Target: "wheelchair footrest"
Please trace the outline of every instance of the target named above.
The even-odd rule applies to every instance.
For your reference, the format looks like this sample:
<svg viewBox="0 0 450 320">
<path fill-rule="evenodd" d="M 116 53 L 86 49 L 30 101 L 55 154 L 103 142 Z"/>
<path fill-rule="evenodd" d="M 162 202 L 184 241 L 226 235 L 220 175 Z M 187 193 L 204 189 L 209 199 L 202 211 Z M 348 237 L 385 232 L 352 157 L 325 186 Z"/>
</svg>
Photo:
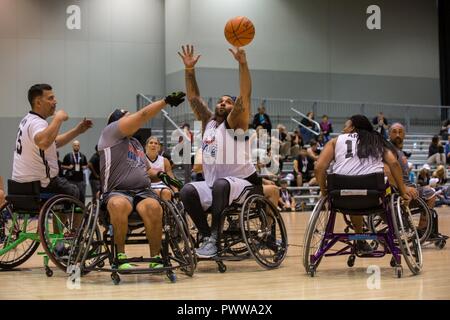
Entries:
<svg viewBox="0 0 450 320">
<path fill-rule="evenodd" d="M 349 234 L 348 236 L 348 240 L 378 240 L 378 236 L 377 235 L 369 234 Z"/>
</svg>

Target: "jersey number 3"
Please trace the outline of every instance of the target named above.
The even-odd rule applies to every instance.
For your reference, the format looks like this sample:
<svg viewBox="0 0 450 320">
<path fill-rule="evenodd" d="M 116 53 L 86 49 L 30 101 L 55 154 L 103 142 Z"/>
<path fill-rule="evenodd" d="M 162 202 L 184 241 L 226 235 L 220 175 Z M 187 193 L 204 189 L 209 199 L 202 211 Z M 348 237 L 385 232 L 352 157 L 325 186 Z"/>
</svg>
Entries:
<svg viewBox="0 0 450 320">
<path fill-rule="evenodd" d="M 353 141 L 351 140 L 346 140 L 345 143 L 347 147 L 347 151 L 345 156 L 346 160 L 348 158 L 352 158 L 353 156 Z"/>
</svg>

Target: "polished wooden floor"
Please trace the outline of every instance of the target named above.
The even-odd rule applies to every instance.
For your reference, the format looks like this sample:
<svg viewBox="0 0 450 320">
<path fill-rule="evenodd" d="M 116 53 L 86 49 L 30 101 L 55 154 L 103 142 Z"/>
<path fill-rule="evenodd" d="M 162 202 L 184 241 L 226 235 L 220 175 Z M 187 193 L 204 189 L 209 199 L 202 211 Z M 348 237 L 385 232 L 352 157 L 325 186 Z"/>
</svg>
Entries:
<svg viewBox="0 0 450 320">
<path fill-rule="evenodd" d="M 357 259 L 354 268 L 347 267 L 345 257 L 334 257 L 324 258 L 314 279 L 305 274 L 301 261 L 303 236 L 309 213 L 290 213 L 284 215 L 289 237 L 289 255 L 279 269 L 268 271 L 263 269 L 252 260 L 241 262 L 227 262 L 228 271 L 224 274 L 218 273 L 216 264 L 212 262 L 200 262 L 194 277 L 190 278 L 179 273 L 177 283 L 170 283 L 164 275 L 140 275 L 122 276 L 122 282 L 117 286 L 113 284 L 108 273 L 91 273 L 81 279 L 80 288 L 74 289 L 67 286 L 66 276 L 63 272 L 55 270 L 53 278 L 47 278 L 42 267 L 42 258 L 36 254 L 16 271 L 0 271 L 0 299 L 450 299 L 450 244 L 441 250 L 429 245 L 424 247 L 424 270 L 419 276 L 413 276 L 405 264 L 403 278 L 397 280 L 389 263 L 390 256 L 382 259 Z M 366 271 L 369 265 L 378 265 L 381 271 L 380 289 L 369 289 L 367 283 L 370 276 Z M 440 228 L 443 233 L 450 234 L 450 208 L 440 208 Z M 135 247 L 128 250 L 129 254 L 136 250 L 146 254 L 146 248 Z"/>
</svg>

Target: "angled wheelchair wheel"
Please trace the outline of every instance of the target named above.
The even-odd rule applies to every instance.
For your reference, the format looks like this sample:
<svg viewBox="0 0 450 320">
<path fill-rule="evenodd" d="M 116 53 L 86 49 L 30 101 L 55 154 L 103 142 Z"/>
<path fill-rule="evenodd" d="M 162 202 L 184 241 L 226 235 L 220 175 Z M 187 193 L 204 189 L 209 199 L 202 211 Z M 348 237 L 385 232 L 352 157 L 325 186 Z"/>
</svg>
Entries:
<svg viewBox="0 0 450 320">
<path fill-rule="evenodd" d="M 170 256 L 171 262 L 175 262 L 186 275 L 191 276 L 195 273 L 196 262 L 193 244 L 191 240 L 186 233 L 186 227 L 183 218 L 173 204 L 167 201 L 160 200 L 163 206 L 164 218 L 164 223 L 163 227 L 166 239 L 168 241 L 170 249 Z"/>
<path fill-rule="evenodd" d="M 422 268 L 423 263 L 421 246 L 419 237 L 409 208 L 402 205 L 402 199 L 396 194 L 391 195 L 391 209 L 394 231 L 400 247 L 403 256 L 409 268 L 414 275 L 419 274 Z"/>
<path fill-rule="evenodd" d="M 287 254 L 287 248 L 288 242 L 286 229 L 282 218 L 277 209 L 273 206 L 271 202 L 261 195 L 251 195 L 245 201 L 242 207 L 240 215 L 240 224 L 243 238 L 247 246 L 250 253 L 261 266 L 267 269 L 272 269 L 278 267 L 283 261 Z"/>
<path fill-rule="evenodd" d="M 417 230 L 420 239 L 421 245 L 429 238 L 432 231 L 433 225 L 432 212 L 429 208 L 426 202 L 421 198 L 417 198 L 410 204 L 409 209 L 413 223 Z"/>
<path fill-rule="evenodd" d="M 316 254 L 322 246 L 323 241 L 327 226 L 330 216 L 330 211 L 328 208 L 327 198 L 323 197 L 318 201 L 312 212 L 306 229 L 303 247 L 303 265 L 307 273 L 310 274 L 311 270 L 316 270 L 318 265 L 320 264 L 321 258 L 313 263 L 311 260 L 311 256 Z"/>
<path fill-rule="evenodd" d="M 69 253 L 67 273 L 76 272 L 75 268 L 80 268 L 80 274 L 84 275 L 88 273 L 90 267 L 98 265 L 105 260 L 106 256 L 102 256 L 104 244 L 98 224 L 98 215 L 99 213 L 97 203 L 89 203 L 87 206 L 85 211 L 75 239 L 70 247 Z"/>
<path fill-rule="evenodd" d="M 31 216 L 26 214 L 20 214 L 13 212 L 9 206 L 5 204 L 0 210 L 0 269 L 11 269 L 20 265 L 29 259 L 37 249 L 39 245 L 37 229 L 37 220 L 35 215 Z"/>
<path fill-rule="evenodd" d="M 242 236 L 241 222 L 240 213 L 236 214 L 226 214 L 225 212 L 223 219 L 220 240 L 221 251 L 228 253 L 234 256 L 239 256 L 250 255 L 248 246 Z"/>
<path fill-rule="evenodd" d="M 48 200 L 41 209 L 39 216 L 39 234 L 41 243 L 46 253 L 52 262 L 61 270 L 66 271 L 67 269 L 70 248 L 77 234 L 78 229 L 82 221 L 83 215 L 85 209 L 84 205 L 77 199 L 73 197 L 65 195 L 56 195 Z"/>
</svg>

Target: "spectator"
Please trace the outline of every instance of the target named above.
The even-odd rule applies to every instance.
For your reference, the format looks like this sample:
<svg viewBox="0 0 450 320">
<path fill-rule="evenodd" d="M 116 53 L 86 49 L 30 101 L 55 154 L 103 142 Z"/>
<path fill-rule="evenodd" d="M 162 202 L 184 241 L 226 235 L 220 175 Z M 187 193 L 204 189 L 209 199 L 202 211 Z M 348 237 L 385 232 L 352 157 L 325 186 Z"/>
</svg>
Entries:
<svg viewBox="0 0 450 320">
<path fill-rule="evenodd" d="M 287 131 L 285 126 L 281 124 L 280 123 L 277 127 L 278 133 L 279 131 L 280 151 L 280 155 L 282 159 L 283 159 L 290 155 L 291 143 L 291 138 Z"/>
<path fill-rule="evenodd" d="M 385 117 L 383 113 L 384 112 L 379 112 L 379 114 L 375 117 L 373 118 L 372 123 L 374 125 L 374 129 L 380 133 L 386 140 L 388 136 L 388 134 L 387 136 L 388 128 L 388 121 Z"/>
<path fill-rule="evenodd" d="M 409 182 L 413 184 L 416 182 L 416 175 L 413 170 L 413 164 L 410 162 L 408 162 L 408 167 L 409 173 L 408 171 Z"/>
<path fill-rule="evenodd" d="M 443 122 L 441 128 L 440 133 L 442 140 L 447 140 L 450 132 L 450 120 L 448 119 L 444 121 Z"/>
<path fill-rule="evenodd" d="M 418 174 L 417 180 L 417 184 L 420 186 L 425 186 L 429 185 L 430 177 L 430 167 L 428 164 L 424 164 L 422 168 L 420 170 Z"/>
<path fill-rule="evenodd" d="M 188 123 L 184 123 L 181 128 L 189 139 L 190 142 L 193 143 L 193 134 L 190 130 L 190 125 Z M 182 143 L 183 141 L 183 136 L 180 136 L 179 139 L 179 143 Z"/>
<path fill-rule="evenodd" d="M 447 180 L 447 171 L 444 165 L 439 165 L 434 172 L 433 171 L 432 177 L 430 180 L 430 186 L 434 188 L 441 186 L 446 184 Z"/>
<path fill-rule="evenodd" d="M 292 194 L 287 188 L 288 184 L 286 180 L 282 180 L 280 184 L 280 189 L 279 200 L 278 204 L 281 211 L 295 211 L 296 209 L 296 203 L 295 199 L 292 195 Z"/>
<path fill-rule="evenodd" d="M 290 154 L 292 158 L 294 158 L 298 156 L 301 149 L 302 147 L 303 149 L 304 143 L 302 137 L 299 130 L 297 129 L 296 128 L 291 136 L 291 145 Z"/>
<path fill-rule="evenodd" d="M 72 146 L 73 152 L 66 154 L 63 160 L 62 167 L 65 171 L 65 176 L 68 181 L 77 186 L 79 193 L 79 198 L 82 203 L 85 203 L 86 184 L 83 170 L 88 168 L 87 160 L 85 155 L 80 152 L 80 144 L 78 140 L 73 140 Z"/>
<path fill-rule="evenodd" d="M 319 150 L 319 143 L 315 140 L 314 139 L 310 141 L 310 146 L 307 150 L 308 157 L 314 161 L 316 161 L 318 160 L 320 151 Z"/>
<path fill-rule="evenodd" d="M 450 135 L 448 135 L 447 138 L 448 140 L 445 145 L 445 149 L 444 152 L 446 156 L 446 163 L 449 164 L 450 164 Z"/>
<path fill-rule="evenodd" d="M 314 135 L 310 130 L 316 131 L 315 126 L 316 126 L 314 122 L 313 123 L 314 117 L 314 113 L 312 112 L 307 112 L 307 117 L 302 119 L 301 124 L 302 124 L 306 127 L 300 126 L 299 125 L 301 135 L 305 144 L 309 144 L 310 140 L 313 139 Z"/>
<path fill-rule="evenodd" d="M 95 148 L 95 152 L 90 159 L 88 163 L 88 166 L 90 170 L 89 182 L 91 187 L 93 201 L 94 203 L 97 199 L 97 194 L 100 189 L 100 156 L 98 150 L 98 145 L 96 145 Z"/>
<path fill-rule="evenodd" d="M 320 154 L 323 149 L 325 145 L 324 138 L 323 134 L 321 132 L 317 138 L 317 154 L 319 154 L 320 156 Z"/>
<path fill-rule="evenodd" d="M 309 183 L 314 175 L 314 160 L 309 157 L 306 149 L 302 148 L 299 155 L 294 161 L 294 171 L 293 173 L 296 180 L 297 186 L 299 187 L 303 186 L 303 183 Z"/>
<path fill-rule="evenodd" d="M 270 135 L 272 127 L 271 121 L 269 116 L 264 112 L 266 112 L 265 108 L 262 104 L 258 109 L 258 113 L 254 115 L 253 123 L 253 127 L 255 130 L 258 126 L 262 126 L 265 130 L 266 129 L 269 135 Z"/>
<path fill-rule="evenodd" d="M 435 135 L 432 139 L 432 141 L 429 147 L 429 152 L 428 157 L 427 164 L 431 165 L 433 164 L 440 165 L 444 165 L 446 162 L 446 157 L 444 153 L 444 148 L 441 144 L 439 140 L 439 136 Z"/>
<path fill-rule="evenodd" d="M 320 124 L 321 131 L 323 135 L 323 141 L 325 145 L 330 139 L 330 135 L 333 131 L 331 122 L 329 120 L 327 115 L 323 115 L 322 118 L 322 120 Z"/>
</svg>

